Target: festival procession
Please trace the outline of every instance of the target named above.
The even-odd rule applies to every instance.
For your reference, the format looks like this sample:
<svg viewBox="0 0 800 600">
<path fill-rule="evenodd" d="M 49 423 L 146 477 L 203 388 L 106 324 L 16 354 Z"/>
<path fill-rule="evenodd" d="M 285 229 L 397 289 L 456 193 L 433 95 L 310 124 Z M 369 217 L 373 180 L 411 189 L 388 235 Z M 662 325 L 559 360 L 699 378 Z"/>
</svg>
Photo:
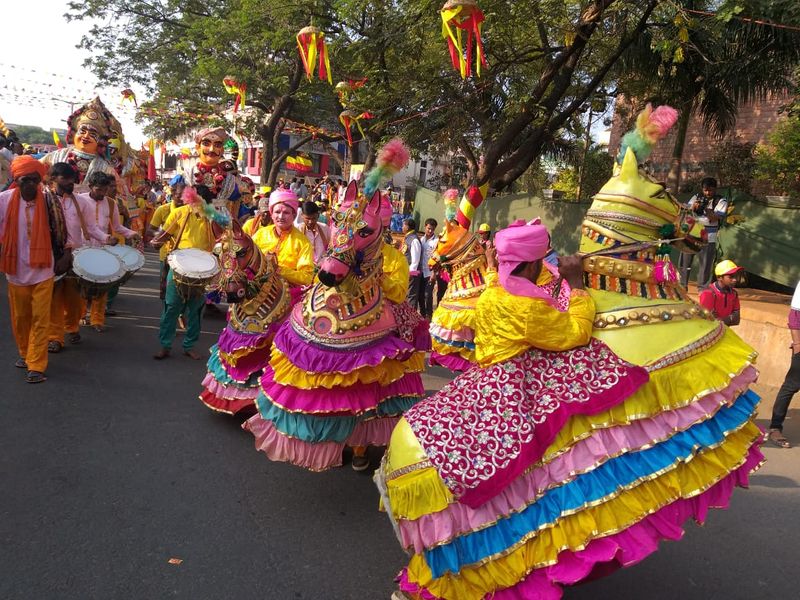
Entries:
<svg viewBox="0 0 800 600">
<path fill-rule="evenodd" d="M 80 3 L 45 0 L 32 38 L 31 9 L 15 4 L 6 12 L 12 50 L 0 60 L 0 252 L 3 298 L 2 517 L 2 598 L 299 598 L 423 600 L 630 599 L 800 597 L 793 558 L 800 555 L 797 530 L 800 363 L 800 14 L 793 2 L 679 2 L 616 0 L 573 2 L 458 0 L 396 3 L 220 0 L 216 3 L 128 0 Z"/>
</svg>

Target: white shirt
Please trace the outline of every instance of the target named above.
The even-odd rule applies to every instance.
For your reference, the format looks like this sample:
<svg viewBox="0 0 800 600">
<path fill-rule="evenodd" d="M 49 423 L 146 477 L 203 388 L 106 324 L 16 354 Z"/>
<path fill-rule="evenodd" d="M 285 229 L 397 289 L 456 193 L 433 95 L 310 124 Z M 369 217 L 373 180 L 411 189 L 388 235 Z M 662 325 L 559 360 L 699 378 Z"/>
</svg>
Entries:
<svg viewBox="0 0 800 600">
<path fill-rule="evenodd" d="M 20 196 L 19 200 L 20 206 L 18 211 L 17 254 L 17 266 L 15 275 L 6 274 L 7 282 L 19 286 L 28 286 L 40 283 L 54 276 L 53 263 L 52 259 L 49 267 L 43 268 L 35 268 L 30 266 L 30 241 L 27 231 L 27 223 L 34 218 L 35 204 L 29 204 Z M 15 190 L 8 190 L 0 194 L 0 236 L 5 228 L 5 218 Z"/>
<path fill-rule="evenodd" d="M 421 240 L 423 252 L 422 273 L 425 278 L 429 278 L 433 272 L 429 265 L 429 261 L 438 244 L 438 236 L 434 235 L 429 239 L 424 236 Z"/>
<path fill-rule="evenodd" d="M 327 250 L 328 243 L 330 239 L 330 233 L 327 225 L 317 222 L 316 225 L 316 231 L 309 230 L 303 221 L 297 228 L 304 234 L 311 244 L 313 249 L 315 264 L 319 264 L 321 258 Z"/>
</svg>

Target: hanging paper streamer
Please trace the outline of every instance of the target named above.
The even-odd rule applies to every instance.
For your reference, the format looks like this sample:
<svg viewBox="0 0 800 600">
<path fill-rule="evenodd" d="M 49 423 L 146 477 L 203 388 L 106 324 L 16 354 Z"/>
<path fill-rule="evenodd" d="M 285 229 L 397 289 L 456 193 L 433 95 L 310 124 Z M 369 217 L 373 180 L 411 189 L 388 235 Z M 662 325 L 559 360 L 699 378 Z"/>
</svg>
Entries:
<svg viewBox="0 0 800 600">
<path fill-rule="evenodd" d="M 344 106 L 349 103 L 352 95 L 355 90 L 364 86 L 367 80 L 366 76 L 365 78 L 356 81 L 351 79 L 346 81 L 341 81 L 336 84 L 335 89 L 338 95 L 340 103 Z"/>
<path fill-rule="evenodd" d="M 460 202 L 455 218 L 459 225 L 466 229 L 470 228 L 476 209 L 484 200 L 488 191 L 489 184 L 487 183 L 479 187 L 477 186 L 470 186 L 465 193 Z"/>
<path fill-rule="evenodd" d="M 471 76 L 472 72 L 473 41 L 474 41 L 475 63 L 476 74 L 480 78 L 482 66 L 487 66 L 481 35 L 482 24 L 485 18 L 475 0 L 448 0 L 442 8 L 440 12 L 442 20 L 442 35 L 447 41 L 453 67 L 460 72 L 462 79 Z M 466 34 L 466 44 L 464 44 L 464 34 Z"/>
<path fill-rule="evenodd" d="M 348 110 L 342 112 L 339 117 L 339 119 L 345 129 L 347 141 L 349 146 L 352 146 L 353 142 L 351 132 L 351 127 L 355 124 L 362 138 L 366 137 L 360 122 L 363 119 L 371 119 L 372 115 L 368 112 L 358 113 Z"/>
<path fill-rule="evenodd" d="M 308 80 L 311 80 L 318 58 L 319 62 L 318 76 L 320 80 L 327 80 L 332 86 L 332 79 L 328 51 L 325 41 L 324 33 L 318 28 L 312 25 L 303 28 L 297 33 L 296 38 L 301 58 Z"/>
<path fill-rule="evenodd" d="M 54 143 L 57 147 L 59 149 L 63 148 L 63 144 L 60 139 L 56 130 L 52 130 L 53 139 Z"/>
<path fill-rule="evenodd" d="M 138 109 L 138 104 L 135 93 L 129 88 L 127 88 L 121 91 L 122 99 L 122 103 L 127 102 L 125 101 L 132 102 Z"/>
<path fill-rule="evenodd" d="M 223 80 L 223 84 L 227 93 L 230 94 L 235 95 L 234 105 L 233 110 L 234 114 L 238 112 L 239 108 L 244 108 L 246 101 L 246 91 L 247 87 L 246 83 L 238 81 L 231 77 L 225 77 Z"/>
<path fill-rule="evenodd" d="M 622 164 L 627 148 L 631 148 L 636 156 L 637 162 L 641 164 L 647 159 L 656 143 L 666 135 L 670 129 L 677 121 L 678 113 L 674 108 L 664 105 L 659 106 L 654 110 L 649 102 L 645 108 L 637 117 L 635 129 L 628 132 L 623 136 L 619 152 L 617 156 L 617 163 Z"/>
</svg>

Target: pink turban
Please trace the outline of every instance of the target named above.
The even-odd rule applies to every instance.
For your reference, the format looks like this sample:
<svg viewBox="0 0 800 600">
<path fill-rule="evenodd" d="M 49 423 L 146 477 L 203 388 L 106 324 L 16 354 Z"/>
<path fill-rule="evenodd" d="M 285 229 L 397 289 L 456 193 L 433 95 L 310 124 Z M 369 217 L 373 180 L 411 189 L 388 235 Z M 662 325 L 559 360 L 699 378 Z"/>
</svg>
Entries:
<svg viewBox="0 0 800 600">
<path fill-rule="evenodd" d="M 211 128 L 206 128 L 202 129 L 196 134 L 195 139 L 196 144 L 200 144 L 205 137 L 213 141 L 218 141 L 225 142 L 229 136 L 223 127 L 213 127 Z"/>
<path fill-rule="evenodd" d="M 497 253 L 499 281 L 502 287 L 512 294 L 542 299 L 546 301 L 552 306 L 556 307 L 556 301 L 548 291 L 526 279 L 511 274 L 521 263 L 537 261 L 544 258 L 550 250 L 550 234 L 537 218 L 527 223 L 522 220 L 515 221 L 507 228 L 497 232 L 494 243 Z M 559 277 L 557 268 L 543 261 L 543 267 L 549 270 L 555 278 Z"/>
<path fill-rule="evenodd" d="M 279 189 L 272 192 L 269 197 L 269 208 L 270 214 L 276 205 L 284 204 L 292 209 L 296 215 L 299 208 L 299 201 L 297 195 L 292 191 L 285 189 Z"/>
</svg>

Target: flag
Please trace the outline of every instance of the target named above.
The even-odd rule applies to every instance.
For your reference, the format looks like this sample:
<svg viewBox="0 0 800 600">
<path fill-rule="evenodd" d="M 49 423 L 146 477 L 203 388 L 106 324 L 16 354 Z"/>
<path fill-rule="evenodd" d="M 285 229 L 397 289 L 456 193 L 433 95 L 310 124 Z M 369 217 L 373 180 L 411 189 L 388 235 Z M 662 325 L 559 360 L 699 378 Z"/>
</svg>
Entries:
<svg viewBox="0 0 800 600">
<path fill-rule="evenodd" d="M 157 181 L 157 174 L 154 154 L 155 152 L 155 140 L 150 138 L 149 145 L 148 170 L 147 177 L 148 181 Z"/>
<path fill-rule="evenodd" d="M 55 129 L 52 131 L 53 139 L 54 143 L 57 147 L 59 149 L 63 148 L 63 145 Z"/>
</svg>

